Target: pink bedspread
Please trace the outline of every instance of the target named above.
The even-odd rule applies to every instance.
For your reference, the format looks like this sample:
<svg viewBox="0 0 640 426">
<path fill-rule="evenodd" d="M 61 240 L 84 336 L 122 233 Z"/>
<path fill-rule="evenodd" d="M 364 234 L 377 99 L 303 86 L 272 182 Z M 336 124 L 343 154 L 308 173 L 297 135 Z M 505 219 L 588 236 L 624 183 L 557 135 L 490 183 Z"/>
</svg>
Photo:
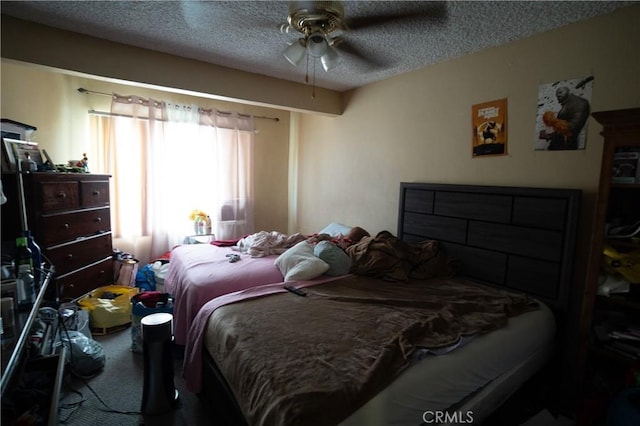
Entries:
<svg viewBox="0 0 640 426">
<path fill-rule="evenodd" d="M 171 252 L 171 259 L 165 280 L 165 291 L 174 296 L 174 333 L 176 345 L 185 345 L 187 341 L 187 335 L 193 320 L 201 307 L 211 300 L 219 296 L 259 285 L 281 282 L 285 279 L 273 262 L 277 256 L 270 256 L 259 258 L 253 258 L 248 255 L 237 252 L 228 247 L 219 247 L 209 244 L 180 245 Z M 234 253 L 240 255 L 241 259 L 231 264 L 226 254 Z"/>
<path fill-rule="evenodd" d="M 186 386 L 190 391 L 196 393 L 200 392 L 202 384 L 202 362 L 203 340 L 209 318 L 216 309 L 227 304 L 238 302 L 247 299 L 288 291 L 283 287 L 285 282 L 280 282 L 249 288 L 233 293 L 223 295 L 206 303 L 198 313 L 192 324 L 189 335 L 187 337 L 183 366 L 183 374 Z M 322 276 L 314 280 L 307 281 L 291 282 L 285 283 L 300 288 L 307 287 L 331 281 L 348 276 L 347 274 L 340 276 L 332 277 Z"/>
</svg>

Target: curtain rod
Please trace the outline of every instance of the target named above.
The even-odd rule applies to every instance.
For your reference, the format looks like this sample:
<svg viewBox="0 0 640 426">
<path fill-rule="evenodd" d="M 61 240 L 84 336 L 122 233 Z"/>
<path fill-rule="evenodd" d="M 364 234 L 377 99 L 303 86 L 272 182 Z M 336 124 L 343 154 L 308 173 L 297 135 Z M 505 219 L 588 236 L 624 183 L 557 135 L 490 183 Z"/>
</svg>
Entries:
<svg viewBox="0 0 640 426">
<path fill-rule="evenodd" d="M 133 115 L 121 114 L 104 111 L 95 110 L 93 109 L 89 109 L 88 112 L 89 114 L 94 115 L 103 116 L 116 117 L 135 118 Z M 143 120 L 147 120 L 150 118 L 146 117 L 136 117 Z M 158 119 L 155 121 L 165 122 L 168 120 L 162 119 Z M 260 131 L 256 129 L 252 131 L 256 134 L 260 133 L 258 132 Z"/>
<path fill-rule="evenodd" d="M 77 88 L 78 92 L 85 94 L 94 94 L 108 96 L 113 98 L 114 94 L 90 90 L 82 88 Z M 271 120 L 277 122 L 281 120 L 277 117 L 261 116 L 253 116 L 253 118 Z M 228 115 L 233 113 L 229 111 L 216 111 L 220 114 Z M 91 110 L 89 110 L 90 113 L 107 114 L 102 112 Z M 250 117 L 252 116 L 247 114 L 237 113 L 241 116 L 246 117 Z"/>
</svg>

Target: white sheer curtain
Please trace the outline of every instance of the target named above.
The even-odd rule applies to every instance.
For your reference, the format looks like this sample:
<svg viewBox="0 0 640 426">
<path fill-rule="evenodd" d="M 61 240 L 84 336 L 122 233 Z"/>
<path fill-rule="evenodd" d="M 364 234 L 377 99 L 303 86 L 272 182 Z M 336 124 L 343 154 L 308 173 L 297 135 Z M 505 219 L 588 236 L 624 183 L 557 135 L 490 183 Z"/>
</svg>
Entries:
<svg viewBox="0 0 640 426">
<path fill-rule="evenodd" d="M 218 171 L 215 186 L 216 204 L 214 221 L 219 239 L 234 239 L 254 232 L 253 204 L 253 159 L 254 129 L 253 117 L 243 116 L 236 114 L 227 114 L 213 113 L 208 115 L 206 119 L 211 120 L 216 134 L 216 153 L 214 167 Z"/>
<path fill-rule="evenodd" d="M 114 234 L 114 246 L 131 252 L 143 262 L 161 255 L 194 233 L 193 223 L 188 218 L 193 209 L 203 210 L 210 216 L 217 239 L 234 239 L 253 232 L 253 159 L 254 125 L 252 117 L 233 113 L 227 114 L 212 110 L 202 110 L 196 105 L 177 105 L 131 96 L 114 95 L 111 108 L 111 116 L 91 119 L 92 132 L 102 152 L 95 156 L 103 171 L 112 175 L 112 227 Z"/>
</svg>

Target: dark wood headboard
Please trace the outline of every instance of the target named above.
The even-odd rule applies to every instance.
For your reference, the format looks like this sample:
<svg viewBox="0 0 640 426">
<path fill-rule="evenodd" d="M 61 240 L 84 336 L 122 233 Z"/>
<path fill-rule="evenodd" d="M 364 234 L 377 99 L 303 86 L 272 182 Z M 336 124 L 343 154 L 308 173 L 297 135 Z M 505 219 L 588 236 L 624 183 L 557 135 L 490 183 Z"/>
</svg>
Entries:
<svg viewBox="0 0 640 426">
<path fill-rule="evenodd" d="M 398 238 L 408 242 L 416 242 L 428 239 L 438 240 L 449 256 L 459 261 L 459 274 L 490 284 L 522 291 L 531 294 L 557 311 L 566 312 L 571 282 L 581 191 L 572 189 L 532 188 L 419 183 L 401 183 L 398 222 Z"/>
</svg>

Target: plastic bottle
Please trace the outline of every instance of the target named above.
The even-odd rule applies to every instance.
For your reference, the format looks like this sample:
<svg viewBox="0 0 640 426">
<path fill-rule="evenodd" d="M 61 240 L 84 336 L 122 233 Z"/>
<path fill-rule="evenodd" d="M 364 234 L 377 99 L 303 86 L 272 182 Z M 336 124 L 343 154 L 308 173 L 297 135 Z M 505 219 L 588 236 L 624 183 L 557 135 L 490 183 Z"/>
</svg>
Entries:
<svg viewBox="0 0 640 426">
<path fill-rule="evenodd" d="M 27 237 L 18 237 L 16 240 L 16 251 L 14 263 L 15 269 L 17 293 L 17 304 L 19 310 L 26 310 L 32 307 L 35 300 L 35 292 L 33 270 L 33 255 L 28 246 Z"/>
<path fill-rule="evenodd" d="M 29 230 L 24 231 L 25 238 L 27 238 L 27 247 L 31 250 L 32 254 L 32 259 L 33 273 L 35 284 L 36 291 L 37 289 L 38 291 L 42 283 L 42 254 L 41 250 L 39 246 L 35 241 Z"/>
<path fill-rule="evenodd" d="M 33 252 L 29 249 L 27 237 L 23 236 L 16 238 L 16 249 L 14 257 L 14 275 L 17 277 L 19 273 L 20 266 L 26 264 L 28 266 L 31 273 L 33 266 Z"/>
<path fill-rule="evenodd" d="M 211 234 L 212 232 L 212 222 L 210 216 L 207 216 L 206 220 L 205 221 L 205 227 L 204 234 Z"/>
</svg>

